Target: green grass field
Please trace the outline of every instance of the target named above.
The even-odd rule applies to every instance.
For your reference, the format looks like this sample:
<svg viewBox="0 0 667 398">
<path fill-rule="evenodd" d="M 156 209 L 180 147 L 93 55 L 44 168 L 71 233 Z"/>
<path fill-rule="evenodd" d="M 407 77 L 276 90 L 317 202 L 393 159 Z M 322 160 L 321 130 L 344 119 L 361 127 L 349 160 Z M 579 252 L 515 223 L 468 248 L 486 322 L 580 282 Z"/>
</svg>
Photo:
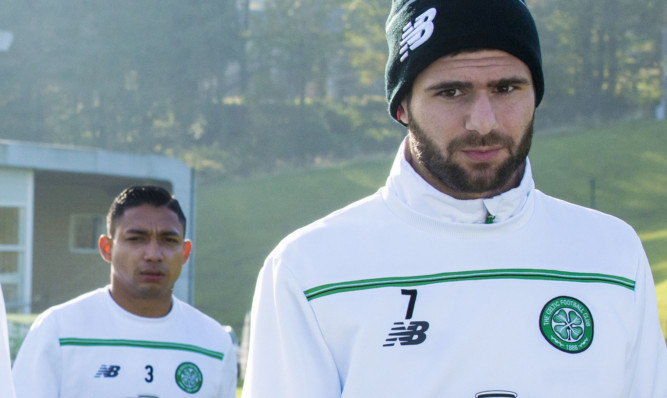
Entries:
<svg viewBox="0 0 667 398">
<path fill-rule="evenodd" d="M 232 325 L 240 335 L 245 314 L 250 308 L 257 273 L 265 257 L 284 235 L 352 201 L 376 191 L 386 180 L 393 156 L 380 159 L 236 182 L 203 185 L 198 187 L 197 213 L 195 305 L 224 323 Z M 530 157 L 538 190 L 589 207 L 593 201 L 597 209 L 619 216 L 635 227 L 643 241 L 654 271 L 659 298 L 659 308 L 664 327 L 667 331 L 667 155 L 667 123 L 649 121 L 626 124 L 596 130 L 551 134 L 536 134 Z M 595 180 L 595 196 L 591 194 L 591 179 Z"/>
</svg>

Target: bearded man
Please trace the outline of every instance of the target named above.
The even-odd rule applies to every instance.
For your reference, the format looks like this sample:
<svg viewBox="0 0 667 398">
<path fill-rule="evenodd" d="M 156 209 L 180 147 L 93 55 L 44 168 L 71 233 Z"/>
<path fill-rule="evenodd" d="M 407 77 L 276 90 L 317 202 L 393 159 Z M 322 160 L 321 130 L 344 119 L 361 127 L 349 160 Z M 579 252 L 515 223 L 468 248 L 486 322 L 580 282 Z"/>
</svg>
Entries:
<svg viewBox="0 0 667 398">
<path fill-rule="evenodd" d="M 400 147 L 385 186 L 376 193 L 287 236 L 268 257 L 259 275 L 253 303 L 249 362 L 243 398 L 498 397 L 667 397 L 667 350 L 659 324 L 654 283 L 641 242 L 631 227 L 614 217 L 555 199 L 535 189 L 528 155 L 535 113 L 545 90 L 538 33 L 529 10 L 522 0 L 394 0 L 386 26 L 389 52 L 385 79 L 390 116 L 407 127 L 407 136 Z"/>
</svg>

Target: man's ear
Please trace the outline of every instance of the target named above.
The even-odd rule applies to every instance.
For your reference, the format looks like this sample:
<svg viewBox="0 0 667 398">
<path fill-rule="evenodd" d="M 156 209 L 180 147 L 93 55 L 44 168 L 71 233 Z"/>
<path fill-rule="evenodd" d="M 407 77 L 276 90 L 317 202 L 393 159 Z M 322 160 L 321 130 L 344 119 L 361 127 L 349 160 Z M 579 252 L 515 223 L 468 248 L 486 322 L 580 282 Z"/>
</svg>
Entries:
<svg viewBox="0 0 667 398">
<path fill-rule="evenodd" d="M 188 239 L 187 238 L 184 242 L 183 254 L 185 259 L 185 262 L 187 262 L 190 256 L 192 248 L 192 242 Z"/>
<path fill-rule="evenodd" d="M 399 105 L 397 109 L 397 118 L 402 124 L 407 125 L 409 121 L 409 116 L 406 110 L 407 108 L 406 99 L 404 98 Z"/>
<path fill-rule="evenodd" d="M 111 263 L 112 259 L 111 253 L 113 245 L 113 240 L 106 235 L 101 235 L 98 242 L 99 251 L 102 258 L 107 262 Z"/>
</svg>

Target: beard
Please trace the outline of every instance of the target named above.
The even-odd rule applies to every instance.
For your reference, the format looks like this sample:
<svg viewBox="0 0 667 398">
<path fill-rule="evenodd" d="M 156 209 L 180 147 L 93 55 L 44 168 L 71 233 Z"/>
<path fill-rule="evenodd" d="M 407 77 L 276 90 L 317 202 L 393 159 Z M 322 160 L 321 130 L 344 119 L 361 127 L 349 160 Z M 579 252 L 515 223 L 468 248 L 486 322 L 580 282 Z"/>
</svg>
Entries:
<svg viewBox="0 0 667 398">
<path fill-rule="evenodd" d="M 411 144 L 418 161 L 437 179 L 448 187 L 455 191 L 468 194 L 478 194 L 490 192 L 500 192 L 508 185 L 519 169 L 524 165 L 531 146 L 534 126 L 534 116 L 524 130 L 524 133 L 518 146 L 511 137 L 501 134 L 496 131 L 483 135 L 473 131 L 452 140 L 447 146 L 445 155 L 441 152 L 433 140 L 429 138 L 419 124 L 412 116 L 409 121 L 408 126 L 413 138 Z M 488 163 L 478 163 L 473 166 L 472 170 L 468 170 L 451 158 L 456 151 L 465 148 L 485 147 L 483 146 L 501 146 L 509 151 L 509 157 L 498 166 Z"/>
</svg>

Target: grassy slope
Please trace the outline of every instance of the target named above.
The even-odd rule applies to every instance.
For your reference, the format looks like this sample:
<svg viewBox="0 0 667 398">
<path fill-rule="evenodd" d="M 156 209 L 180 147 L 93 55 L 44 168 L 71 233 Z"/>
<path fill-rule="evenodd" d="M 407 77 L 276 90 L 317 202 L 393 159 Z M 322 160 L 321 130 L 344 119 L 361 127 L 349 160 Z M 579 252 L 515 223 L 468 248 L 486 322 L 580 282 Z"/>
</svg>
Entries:
<svg viewBox="0 0 667 398">
<path fill-rule="evenodd" d="M 240 333 L 244 315 L 250 307 L 256 276 L 264 258 L 285 234 L 350 202 L 373 192 L 384 183 L 392 158 L 232 183 L 214 184 L 198 187 L 197 252 L 195 304 L 222 322 L 230 324 Z M 642 122 L 597 130 L 536 137 L 531 155 L 537 187 L 547 193 L 579 204 L 590 205 L 590 179 L 596 178 L 596 208 L 623 218 L 636 228 L 643 240 L 654 270 L 659 295 L 662 318 L 667 321 L 667 175 L 667 122 Z"/>
</svg>

